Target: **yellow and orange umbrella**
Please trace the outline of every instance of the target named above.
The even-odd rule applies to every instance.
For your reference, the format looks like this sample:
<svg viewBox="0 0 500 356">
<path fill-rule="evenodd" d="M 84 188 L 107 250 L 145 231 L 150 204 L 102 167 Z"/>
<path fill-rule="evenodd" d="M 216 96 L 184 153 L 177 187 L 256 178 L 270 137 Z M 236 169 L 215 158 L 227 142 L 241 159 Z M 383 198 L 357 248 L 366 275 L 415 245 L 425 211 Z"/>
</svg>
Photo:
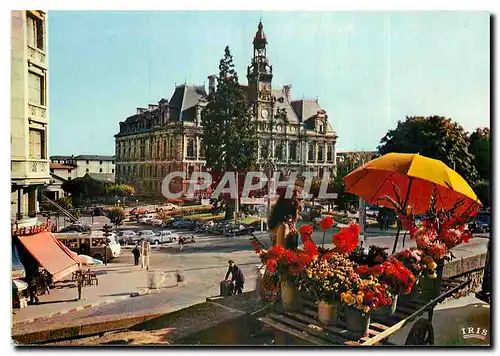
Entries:
<svg viewBox="0 0 500 356">
<path fill-rule="evenodd" d="M 360 167 L 344 177 L 347 192 L 357 195 L 370 203 L 393 208 L 392 204 L 381 197 L 388 196 L 394 200 L 398 199 L 397 194 L 405 210 L 409 205 L 413 214 L 418 215 L 428 211 L 431 195 L 435 192 L 437 196 L 437 209 L 451 209 L 460 199 L 464 200 L 463 204 L 455 210 L 456 216 L 473 213 L 482 205 L 474 192 L 467 182 L 457 173 L 441 161 L 416 154 L 390 153 L 373 160 Z M 399 189 L 399 193 L 395 193 L 394 185 Z"/>
</svg>

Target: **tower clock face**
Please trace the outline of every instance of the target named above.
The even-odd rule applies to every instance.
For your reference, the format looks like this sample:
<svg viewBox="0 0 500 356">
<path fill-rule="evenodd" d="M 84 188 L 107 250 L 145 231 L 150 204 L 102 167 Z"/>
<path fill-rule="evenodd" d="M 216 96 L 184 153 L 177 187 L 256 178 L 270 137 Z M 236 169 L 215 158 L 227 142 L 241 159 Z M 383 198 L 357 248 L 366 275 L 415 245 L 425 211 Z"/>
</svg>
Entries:
<svg viewBox="0 0 500 356">
<path fill-rule="evenodd" d="M 261 116 L 263 119 L 267 119 L 267 118 L 269 114 L 269 113 L 267 109 L 263 109 L 262 111 L 261 109 Z"/>
</svg>

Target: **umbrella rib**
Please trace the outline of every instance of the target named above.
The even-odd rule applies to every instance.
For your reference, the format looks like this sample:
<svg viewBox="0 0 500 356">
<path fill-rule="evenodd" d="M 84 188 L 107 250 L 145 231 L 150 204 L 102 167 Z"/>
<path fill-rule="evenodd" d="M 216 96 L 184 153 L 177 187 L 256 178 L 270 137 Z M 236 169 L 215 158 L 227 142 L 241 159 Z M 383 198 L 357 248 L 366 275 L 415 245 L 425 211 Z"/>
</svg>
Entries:
<svg viewBox="0 0 500 356">
<path fill-rule="evenodd" d="M 370 173 L 371 173 L 372 170 L 366 169 L 366 172 L 364 172 L 364 175 L 363 175 L 351 185 L 344 190 L 348 191 L 350 189 L 351 189 Z"/>
<path fill-rule="evenodd" d="M 376 197 L 382 188 L 385 184 L 394 174 L 394 172 L 391 172 L 390 176 L 385 180 L 383 182 L 379 187 L 375 194 L 373 196 L 372 194 L 372 199 L 369 200 L 372 201 L 374 196 L 375 197 Z"/>
</svg>

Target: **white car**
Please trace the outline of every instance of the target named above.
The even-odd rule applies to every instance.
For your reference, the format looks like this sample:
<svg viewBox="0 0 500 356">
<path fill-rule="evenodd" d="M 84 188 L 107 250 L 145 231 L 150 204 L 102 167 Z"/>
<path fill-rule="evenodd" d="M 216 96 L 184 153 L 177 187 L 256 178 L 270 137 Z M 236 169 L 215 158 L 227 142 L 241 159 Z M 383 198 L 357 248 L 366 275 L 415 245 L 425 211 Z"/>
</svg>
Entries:
<svg viewBox="0 0 500 356">
<path fill-rule="evenodd" d="M 124 244 L 128 244 L 132 243 L 134 235 L 135 237 L 136 235 L 136 233 L 134 231 L 130 230 L 125 230 L 118 233 L 118 239 L 120 243 Z"/>
<path fill-rule="evenodd" d="M 178 209 L 178 206 L 174 204 L 170 203 L 166 203 L 163 207 L 160 208 L 160 210 L 168 210 L 166 211 L 174 210 Z"/>
<path fill-rule="evenodd" d="M 153 226 L 159 226 L 161 225 L 163 221 L 160 219 L 152 219 L 148 221 L 147 222 L 147 223 Z"/>
<path fill-rule="evenodd" d="M 155 219 L 156 217 L 156 215 L 152 214 L 145 214 L 139 218 L 139 223 L 144 224 L 148 224 L 150 220 Z"/>
<path fill-rule="evenodd" d="M 167 243 L 171 243 L 179 240 L 179 235 L 170 231 L 171 230 L 164 230 L 156 233 L 155 237 L 154 237 L 152 242 L 157 245 L 160 244 Z"/>
</svg>

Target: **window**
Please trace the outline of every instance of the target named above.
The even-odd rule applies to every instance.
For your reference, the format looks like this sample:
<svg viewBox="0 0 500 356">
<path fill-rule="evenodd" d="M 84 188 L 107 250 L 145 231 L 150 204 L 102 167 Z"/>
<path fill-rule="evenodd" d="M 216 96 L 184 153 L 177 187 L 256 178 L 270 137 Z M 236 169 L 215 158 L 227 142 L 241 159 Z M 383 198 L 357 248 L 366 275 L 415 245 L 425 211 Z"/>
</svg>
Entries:
<svg viewBox="0 0 500 356">
<path fill-rule="evenodd" d="M 45 138 L 44 131 L 33 129 L 29 129 L 29 154 L 30 158 L 35 159 L 45 159 Z"/>
<path fill-rule="evenodd" d="M 28 101 L 33 104 L 38 105 L 45 106 L 45 80 L 44 76 L 38 74 L 30 71 L 28 74 Z"/>
<path fill-rule="evenodd" d="M 282 160 L 283 158 L 283 146 L 281 142 L 282 141 L 276 141 L 275 146 L 275 158 L 279 160 Z"/>
<path fill-rule="evenodd" d="M 310 161 L 314 161 L 314 145 L 313 143 L 309 143 L 308 146 L 308 160 Z"/>
<path fill-rule="evenodd" d="M 86 160 L 86 164 L 89 164 L 89 160 Z"/>
<path fill-rule="evenodd" d="M 71 173 L 71 169 L 68 169 L 68 173 Z"/>
<path fill-rule="evenodd" d="M 112 173 L 115 173 L 115 171 L 116 170 L 112 169 Z"/>
<path fill-rule="evenodd" d="M 102 165 L 103 163 L 103 161 L 99 161 L 101 162 L 98 164 Z"/>
<path fill-rule="evenodd" d="M 31 13 L 27 12 L 28 38 L 28 45 L 39 49 L 44 51 L 44 37 L 43 20 L 38 18 Z"/>
<path fill-rule="evenodd" d="M 73 178 L 70 177 L 68 177 L 68 181 L 69 181 Z"/>
<path fill-rule="evenodd" d="M 189 138 L 187 142 L 187 157 L 190 158 L 195 158 L 196 155 L 195 150 L 196 152 L 196 147 L 195 142 L 193 138 Z"/>
<path fill-rule="evenodd" d="M 88 167 L 86 170 L 87 174 L 89 171 Z"/>
<path fill-rule="evenodd" d="M 296 160 L 297 158 L 297 141 L 292 141 L 290 142 L 289 143 L 289 156 L 290 160 Z"/>
<path fill-rule="evenodd" d="M 319 144 L 318 147 L 318 159 L 319 161 L 323 161 L 324 159 L 324 149 L 323 144 Z"/>
<path fill-rule="evenodd" d="M 269 145 L 267 140 L 263 140 L 262 143 L 261 147 L 261 151 L 260 158 L 263 159 L 267 159 L 269 154 Z"/>
<path fill-rule="evenodd" d="M 327 148 L 327 161 L 333 161 L 333 147 L 332 145 L 328 145 Z"/>
<path fill-rule="evenodd" d="M 99 172 L 102 173 L 102 168 L 101 169 L 100 167 Z"/>
<path fill-rule="evenodd" d="M 115 161 L 113 160 L 112 159 L 111 164 L 115 164 Z"/>
</svg>

